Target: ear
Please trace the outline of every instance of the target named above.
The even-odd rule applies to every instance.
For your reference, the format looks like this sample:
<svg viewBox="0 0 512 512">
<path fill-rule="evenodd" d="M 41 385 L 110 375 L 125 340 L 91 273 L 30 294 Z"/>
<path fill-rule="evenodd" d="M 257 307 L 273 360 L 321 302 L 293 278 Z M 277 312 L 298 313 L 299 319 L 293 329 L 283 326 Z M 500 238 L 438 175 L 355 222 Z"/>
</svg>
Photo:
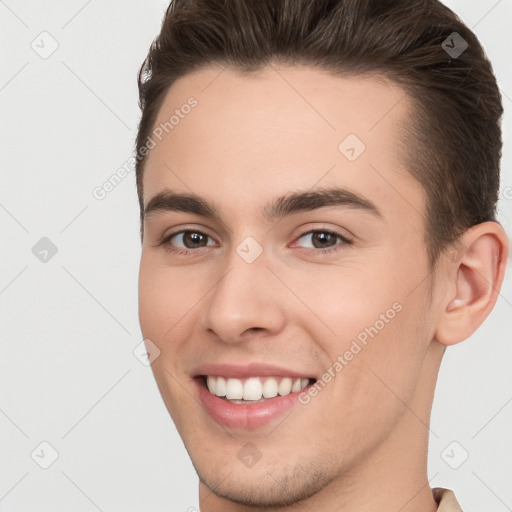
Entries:
<svg viewBox="0 0 512 512">
<path fill-rule="evenodd" d="M 485 222 L 472 227 L 461 236 L 450 253 L 442 255 L 447 271 L 448 286 L 442 304 L 442 309 L 435 334 L 435 339 L 445 346 L 456 344 L 470 337 L 484 321 L 495 305 L 503 282 L 508 255 L 509 246 L 507 237 L 501 225 L 496 222 Z"/>
</svg>

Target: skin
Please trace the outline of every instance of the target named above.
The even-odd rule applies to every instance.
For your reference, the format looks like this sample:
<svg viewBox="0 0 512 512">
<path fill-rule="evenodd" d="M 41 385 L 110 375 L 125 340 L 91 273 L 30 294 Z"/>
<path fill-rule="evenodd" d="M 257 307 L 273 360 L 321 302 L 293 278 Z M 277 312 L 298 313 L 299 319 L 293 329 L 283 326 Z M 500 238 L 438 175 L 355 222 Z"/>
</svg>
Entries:
<svg viewBox="0 0 512 512">
<path fill-rule="evenodd" d="M 167 211 L 145 217 L 139 288 L 139 313 L 142 332 L 162 351 L 151 367 L 162 396 L 200 478 L 201 512 L 312 510 L 333 511 L 431 512 L 437 509 L 427 478 L 428 425 L 437 375 L 445 347 L 461 341 L 473 333 L 493 308 L 503 279 L 508 248 L 502 226 L 489 221 L 465 232 L 455 253 L 442 254 L 434 273 L 429 268 L 425 238 L 425 192 L 407 170 L 406 150 L 399 141 L 411 104 L 399 87 L 376 77 L 336 77 L 307 66 L 271 66 L 248 76 L 227 68 L 203 68 L 178 80 L 168 91 L 156 124 L 164 122 L 193 95 L 199 105 L 150 151 L 144 174 L 144 204 L 163 189 L 196 194 L 215 204 L 221 213 L 220 221 L 190 213 Z M 288 416 L 256 429 L 226 429 L 214 422 L 193 395 L 192 369 L 205 362 L 272 363 L 320 378 L 364 328 L 370 327 L 396 302 L 403 308 L 307 405 L 297 405 Z M 344 187 L 375 203 L 383 217 L 352 207 L 328 207 L 291 214 L 271 222 L 262 215 L 268 201 L 292 192 L 333 186 Z M 208 241 L 184 254 L 170 252 L 185 248 L 181 235 L 159 246 L 165 236 L 185 228 L 208 235 Z M 367 149 L 352 163 L 337 148 L 348 134 L 356 134 Z M 307 231 L 335 230 L 352 241 L 350 245 L 333 236 L 327 246 L 336 249 L 324 255 Z M 248 235 L 257 240 L 264 252 L 252 263 L 245 262 L 235 250 Z M 242 464 L 236 454 L 248 441 L 258 448 L 262 458 L 251 468 Z"/>
</svg>

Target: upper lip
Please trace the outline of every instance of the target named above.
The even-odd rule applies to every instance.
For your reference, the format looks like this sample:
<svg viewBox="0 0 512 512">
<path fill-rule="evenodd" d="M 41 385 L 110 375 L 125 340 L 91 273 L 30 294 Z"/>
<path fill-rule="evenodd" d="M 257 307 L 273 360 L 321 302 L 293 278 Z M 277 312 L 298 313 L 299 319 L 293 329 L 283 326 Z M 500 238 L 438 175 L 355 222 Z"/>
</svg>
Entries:
<svg viewBox="0 0 512 512">
<path fill-rule="evenodd" d="M 231 378 L 247 378 L 251 377 L 264 376 L 304 378 L 315 378 L 310 373 L 294 370 L 280 366 L 260 363 L 241 364 L 219 363 L 206 363 L 194 368 L 191 373 L 193 377 L 206 376 L 219 376 Z"/>
</svg>

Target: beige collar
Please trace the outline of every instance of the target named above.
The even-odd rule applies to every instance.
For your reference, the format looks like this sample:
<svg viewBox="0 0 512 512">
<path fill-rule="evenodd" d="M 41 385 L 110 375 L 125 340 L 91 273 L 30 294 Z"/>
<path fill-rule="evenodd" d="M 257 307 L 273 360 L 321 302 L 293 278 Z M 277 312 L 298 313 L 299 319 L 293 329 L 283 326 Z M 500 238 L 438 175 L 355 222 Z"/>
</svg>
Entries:
<svg viewBox="0 0 512 512">
<path fill-rule="evenodd" d="M 453 491 L 452 490 L 438 487 L 432 489 L 433 495 L 435 500 L 438 504 L 438 512 L 463 512 L 461 507 L 457 500 Z"/>
</svg>

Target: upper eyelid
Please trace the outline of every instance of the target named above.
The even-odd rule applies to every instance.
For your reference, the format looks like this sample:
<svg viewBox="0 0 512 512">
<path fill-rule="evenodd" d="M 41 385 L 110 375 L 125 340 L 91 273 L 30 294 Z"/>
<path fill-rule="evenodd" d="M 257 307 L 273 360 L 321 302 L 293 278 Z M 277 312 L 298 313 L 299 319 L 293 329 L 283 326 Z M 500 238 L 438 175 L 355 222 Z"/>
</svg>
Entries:
<svg viewBox="0 0 512 512">
<path fill-rule="evenodd" d="M 318 224 L 320 226 L 306 228 L 296 229 L 293 230 L 294 233 L 298 231 L 298 233 L 293 235 L 294 237 L 303 236 L 311 232 L 323 231 L 332 232 L 346 238 L 350 238 L 355 237 L 348 229 L 339 227 L 335 228 L 327 226 L 325 222 L 310 222 L 306 224 L 308 225 Z M 198 228 L 192 225 L 186 225 L 186 224 L 176 231 L 163 235 L 162 238 L 166 238 L 185 232 L 191 231 L 201 233 L 211 237 L 211 238 L 215 238 L 213 234 L 208 233 L 209 229 L 202 226 Z"/>
<path fill-rule="evenodd" d="M 349 239 L 349 237 L 335 230 L 327 228 L 320 229 L 314 228 L 316 229 L 310 229 L 300 233 L 299 235 L 295 237 L 295 241 L 307 235 L 309 235 L 315 233 L 328 233 L 339 237 L 343 239 Z"/>
<path fill-rule="evenodd" d="M 171 231 L 167 233 L 165 231 L 164 233 L 161 237 L 162 240 L 165 240 L 183 233 L 190 232 L 200 233 L 209 237 L 213 239 L 215 239 L 215 237 L 209 233 L 208 234 L 208 229 L 202 227 L 198 228 L 185 226 L 175 231 L 171 230 Z"/>
<path fill-rule="evenodd" d="M 159 244 L 163 244 L 171 242 L 170 241 L 170 240 L 179 235 L 190 232 L 194 233 L 198 233 L 204 235 L 209 238 L 213 240 L 217 243 L 217 242 L 213 236 L 201 230 L 197 229 L 192 229 L 186 228 L 188 229 L 181 229 L 163 236 L 161 239 Z"/>
<path fill-rule="evenodd" d="M 291 243 L 294 244 L 300 239 L 308 235 L 319 232 L 323 233 L 324 232 L 331 234 L 341 239 L 342 245 L 352 244 L 353 240 L 349 237 L 342 234 L 335 230 L 325 228 L 323 229 L 311 229 L 304 232 L 295 237 Z M 341 244 L 334 244 L 336 245 L 325 249 L 323 250 L 333 250 L 335 247 Z M 316 249 L 310 249 L 317 252 L 322 251 L 323 249 L 320 248 Z"/>
</svg>

